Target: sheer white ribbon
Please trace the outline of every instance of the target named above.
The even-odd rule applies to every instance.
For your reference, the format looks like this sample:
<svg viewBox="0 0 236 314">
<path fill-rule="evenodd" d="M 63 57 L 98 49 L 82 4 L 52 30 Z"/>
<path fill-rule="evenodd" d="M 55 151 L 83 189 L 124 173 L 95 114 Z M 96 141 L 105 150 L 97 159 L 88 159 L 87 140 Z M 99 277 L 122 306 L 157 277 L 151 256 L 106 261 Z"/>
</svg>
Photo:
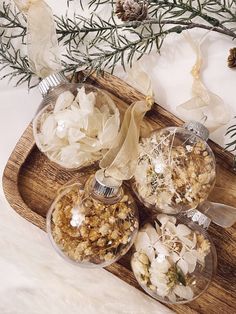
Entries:
<svg viewBox="0 0 236 314">
<path fill-rule="evenodd" d="M 193 97 L 181 105 L 177 106 L 177 110 L 183 120 L 195 120 L 200 122 L 204 122 L 205 126 L 212 132 L 229 122 L 231 115 L 228 106 L 224 103 L 223 99 L 218 96 L 212 92 L 203 84 L 201 76 L 201 69 L 203 60 L 201 46 L 209 32 L 208 32 L 198 41 L 194 41 L 188 32 L 185 34 L 185 38 L 191 46 L 196 55 L 196 60 L 191 72 L 193 78 L 192 91 L 192 95 Z"/>
<path fill-rule="evenodd" d="M 42 0 L 14 0 L 18 8 L 26 15 L 27 19 L 27 45 L 29 62 L 31 69 L 38 77 L 43 78 L 62 69 L 61 64 L 59 48 L 53 16 L 51 8 Z"/>
</svg>

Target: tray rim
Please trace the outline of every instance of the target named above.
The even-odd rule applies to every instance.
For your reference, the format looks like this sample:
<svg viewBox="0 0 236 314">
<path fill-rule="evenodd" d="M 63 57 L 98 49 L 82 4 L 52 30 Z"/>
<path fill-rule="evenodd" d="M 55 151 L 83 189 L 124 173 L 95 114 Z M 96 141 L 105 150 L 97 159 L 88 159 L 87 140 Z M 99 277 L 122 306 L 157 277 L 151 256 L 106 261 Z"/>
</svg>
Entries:
<svg viewBox="0 0 236 314">
<path fill-rule="evenodd" d="M 25 130 L 20 138 L 17 142 L 15 147 L 12 152 L 8 160 L 3 173 L 2 182 L 3 190 L 6 198 L 9 204 L 19 215 L 35 225 L 41 229 L 45 231 L 46 229 L 45 218 L 40 215 L 32 210 L 24 201 L 18 189 L 17 190 L 18 183 L 18 179 L 21 167 L 24 163 L 27 157 L 30 153 L 36 144 L 33 139 L 33 134 L 32 123 L 31 121 Z M 23 138 L 27 141 L 29 145 L 25 146 L 24 155 L 18 154 L 18 146 L 21 142 Z M 12 171 L 11 166 L 13 166 L 13 161 L 17 162 L 21 166 L 16 169 L 16 171 Z"/>
</svg>

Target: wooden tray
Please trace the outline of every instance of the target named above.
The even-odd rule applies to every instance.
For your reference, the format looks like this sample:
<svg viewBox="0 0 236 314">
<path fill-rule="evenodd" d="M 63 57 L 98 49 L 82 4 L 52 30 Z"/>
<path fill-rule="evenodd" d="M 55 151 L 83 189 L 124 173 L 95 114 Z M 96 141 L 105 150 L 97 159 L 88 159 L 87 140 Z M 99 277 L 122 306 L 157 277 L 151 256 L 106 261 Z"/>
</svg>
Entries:
<svg viewBox="0 0 236 314">
<path fill-rule="evenodd" d="M 20 139 L 10 157 L 6 166 L 3 177 L 3 188 L 8 201 L 13 208 L 23 217 L 45 231 L 45 216 L 58 188 L 76 175 L 76 172 L 68 172 L 58 169 L 55 165 L 51 164 L 45 156 L 41 154 L 35 145 L 32 132 L 32 124 L 30 124 Z M 178 313 L 232 313 L 236 313 L 236 226 L 225 230 L 213 224 L 209 230 L 217 249 L 218 257 L 218 269 L 212 284 L 206 292 L 196 300 L 186 305 L 168 306 Z M 236 199 L 233 194 L 232 189 L 236 190 L 236 176 L 232 169 L 233 158 L 231 154 L 226 152 L 219 146 L 210 141 L 209 143 L 215 153 L 218 166 L 218 175 L 216 185 L 226 188 L 222 192 L 212 193 L 210 199 L 223 202 L 230 199 L 232 205 L 236 206 Z M 144 98 L 141 94 L 116 77 L 107 74 L 103 77 L 90 76 L 87 82 L 107 90 L 122 112 L 134 101 Z M 183 122 L 158 105 L 154 105 L 152 111 L 148 113 L 147 118 L 148 122 L 155 128 L 174 125 L 179 125 Z M 143 291 L 139 286 L 130 269 L 129 256 L 128 254 L 118 262 L 106 268 L 110 272 L 117 276 L 131 285 Z M 78 73 L 77 81 L 83 79 L 83 73 Z"/>
</svg>

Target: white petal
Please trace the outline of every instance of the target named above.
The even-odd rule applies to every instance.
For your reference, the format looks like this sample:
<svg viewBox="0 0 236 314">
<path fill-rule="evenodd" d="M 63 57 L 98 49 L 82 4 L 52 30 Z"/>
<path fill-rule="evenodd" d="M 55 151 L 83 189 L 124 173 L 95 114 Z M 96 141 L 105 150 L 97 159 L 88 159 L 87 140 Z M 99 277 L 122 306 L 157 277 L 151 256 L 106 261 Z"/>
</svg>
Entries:
<svg viewBox="0 0 236 314">
<path fill-rule="evenodd" d="M 153 249 L 151 245 L 150 240 L 146 232 L 140 231 L 137 236 L 134 244 L 135 246 L 136 251 L 145 253 L 148 257 L 151 262 L 154 259 L 155 255 L 154 249 Z"/>
<path fill-rule="evenodd" d="M 176 219 L 177 221 L 176 217 L 171 215 L 170 217 L 169 215 L 169 221 L 173 223 L 174 224 L 176 224 Z"/>
<path fill-rule="evenodd" d="M 187 252 L 183 255 L 183 259 L 188 263 L 188 269 L 189 273 L 191 273 L 195 270 L 198 256 L 192 252 Z"/>
<path fill-rule="evenodd" d="M 155 257 L 155 253 L 154 249 L 150 246 L 148 248 L 147 246 L 144 250 L 143 248 L 143 251 L 148 257 L 151 262 Z"/>
<path fill-rule="evenodd" d="M 78 89 L 78 93 L 76 97 L 76 101 L 78 102 L 81 109 L 83 111 L 87 113 L 93 113 L 94 108 L 96 100 L 96 94 L 92 92 L 86 94 L 85 89 L 83 86 L 82 88 Z"/>
<path fill-rule="evenodd" d="M 62 140 L 56 137 L 54 137 L 53 141 L 49 143 L 45 144 L 44 142 L 45 145 L 42 150 L 43 152 L 47 152 L 47 154 L 52 155 L 55 153 L 57 154 L 63 146 L 67 145 L 67 143 L 66 143 Z"/>
<path fill-rule="evenodd" d="M 186 251 L 186 247 L 184 246 L 183 246 L 179 254 L 182 258 L 183 255 Z"/>
<path fill-rule="evenodd" d="M 192 264 L 196 264 L 197 259 L 196 254 L 194 254 L 190 252 L 186 252 L 183 256 L 183 258 L 187 263 Z"/>
<path fill-rule="evenodd" d="M 82 111 L 82 110 L 77 107 L 73 105 L 70 108 L 73 113 L 73 120 L 75 123 L 74 127 L 84 129 L 86 130 L 87 128 L 88 120 L 87 116 L 89 115 L 83 112 Z"/>
<path fill-rule="evenodd" d="M 87 137 L 88 136 L 81 138 L 80 142 L 81 146 L 81 150 L 85 151 L 86 152 L 96 152 L 100 150 L 101 146 L 98 140 L 93 138 Z"/>
<path fill-rule="evenodd" d="M 187 262 L 183 259 L 180 259 L 177 263 L 177 265 L 182 271 L 185 275 L 189 272 L 189 266 Z"/>
<path fill-rule="evenodd" d="M 164 255 L 165 256 L 169 256 L 169 250 L 164 244 L 159 241 L 158 241 L 152 246 L 156 249 L 157 253 L 160 253 Z"/>
<path fill-rule="evenodd" d="M 139 275 L 140 274 L 145 275 L 146 273 L 146 266 L 137 259 L 135 258 L 133 258 L 131 262 L 134 273 Z"/>
<path fill-rule="evenodd" d="M 84 165 L 84 166 L 88 164 L 93 160 L 93 156 L 90 154 L 82 151 L 78 151 L 76 156 L 74 162 L 73 162 L 75 166 L 80 167 L 78 166 Z"/>
<path fill-rule="evenodd" d="M 164 297 L 168 295 L 169 294 L 169 290 L 170 290 L 168 286 L 164 284 L 159 284 L 161 285 L 157 286 L 157 293 L 159 296 Z"/>
<path fill-rule="evenodd" d="M 86 135 L 93 138 L 98 136 L 102 130 L 102 116 L 100 112 L 99 113 L 95 113 L 91 114 L 88 115 L 88 122 L 86 130 Z"/>
<path fill-rule="evenodd" d="M 193 242 L 192 240 L 193 244 L 193 247 L 191 248 L 195 248 L 197 241 L 197 237 L 195 231 L 193 234 Z"/>
<path fill-rule="evenodd" d="M 169 269 L 171 265 L 170 264 L 166 258 L 163 262 L 163 259 L 161 262 L 157 259 L 159 258 L 155 258 L 151 263 L 150 271 L 152 271 L 154 273 L 164 273 L 168 272 Z"/>
<path fill-rule="evenodd" d="M 175 294 L 181 298 L 188 300 L 191 300 L 192 299 L 194 295 L 192 290 L 191 287 L 187 286 L 180 285 L 176 285 L 173 291 L 174 291 Z"/>
<path fill-rule="evenodd" d="M 174 292 L 172 291 L 171 290 L 167 296 L 168 298 L 172 303 L 176 303 L 176 296 Z"/>
<path fill-rule="evenodd" d="M 77 154 L 80 147 L 80 145 L 78 144 L 72 144 L 74 145 L 69 145 L 62 148 L 61 151 L 61 161 L 70 164 L 72 159 L 73 160 L 76 159 Z"/>
<path fill-rule="evenodd" d="M 71 105 L 75 97 L 74 96 L 70 91 L 66 91 L 62 93 L 58 96 L 54 109 L 54 113 L 58 112 L 59 111 L 63 110 Z"/>
<path fill-rule="evenodd" d="M 64 109 L 66 110 L 60 111 L 54 114 L 55 119 L 58 123 L 60 120 L 60 124 L 63 121 L 66 127 L 73 127 L 75 126 L 76 116 L 73 111 L 69 109 Z"/>
<path fill-rule="evenodd" d="M 64 137 L 68 137 L 67 136 L 68 129 L 64 120 L 59 120 L 56 128 L 56 133 L 57 137 L 60 137 L 58 138 L 63 139 Z"/>
<path fill-rule="evenodd" d="M 143 247 L 151 245 L 150 244 L 150 240 L 146 232 L 141 229 L 141 231 L 139 231 L 134 244 L 135 246 L 136 251 L 138 251 L 139 252 Z"/>
<path fill-rule="evenodd" d="M 194 264 L 188 264 L 188 267 L 189 273 L 195 272 L 194 271 L 196 267 L 196 263 Z"/>
<path fill-rule="evenodd" d="M 153 272 L 151 271 L 153 270 L 149 269 L 150 276 L 150 280 L 153 285 L 157 287 L 158 286 L 162 285 L 166 285 L 168 281 L 167 282 L 167 278 L 165 274 L 160 272 Z"/>
<path fill-rule="evenodd" d="M 176 231 L 177 235 L 182 236 L 186 236 L 190 234 L 191 232 L 191 231 L 186 225 L 182 224 L 178 224 L 176 227 Z"/>
<path fill-rule="evenodd" d="M 81 129 L 74 128 L 70 128 L 68 131 L 68 140 L 70 144 L 77 142 L 86 136 L 85 135 L 84 133 L 79 130 Z"/>
<path fill-rule="evenodd" d="M 42 124 L 41 131 L 42 136 L 43 134 L 43 144 L 46 144 L 52 141 L 55 135 L 55 133 L 56 125 L 57 125 L 53 115 L 49 115 L 44 121 Z"/>
<path fill-rule="evenodd" d="M 77 102 L 74 100 L 70 107 L 71 110 L 77 112 L 79 109 L 80 111 L 80 108 Z"/>
<path fill-rule="evenodd" d="M 165 224 L 167 225 L 165 226 L 168 231 L 173 235 L 177 234 L 176 233 L 176 228 L 175 224 L 169 221 Z"/>
<path fill-rule="evenodd" d="M 142 230 L 146 232 L 150 240 L 150 243 L 153 244 L 157 241 L 158 241 L 159 237 L 155 228 L 150 224 L 145 224 L 145 225 Z"/>
<path fill-rule="evenodd" d="M 175 264 L 181 257 L 177 254 L 178 253 L 173 252 L 171 254 L 171 261 L 172 259 Z"/>
<path fill-rule="evenodd" d="M 159 220 L 162 225 L 164 225 L 169 221 L 170 221 L 171 216 L 169 216 L 165 214 L 160 214 L 158 215 L 157 216 L 158 221 Z"/>
<path fill-rule="evenodd" d="M 187 237 L 179 236 L 178 236 L 181 241 L 190 248 L 192 248 L 194 244 L 193 245 L 193 241 L 189 240 Z"/>
<path fill-rule="evenodd" d="M 161 263 L 162 262 L 166 259 L 166 255 L 159 253 L 158 252 L 157 258 L 156 256 L 157 261 Z"/>
</svg>

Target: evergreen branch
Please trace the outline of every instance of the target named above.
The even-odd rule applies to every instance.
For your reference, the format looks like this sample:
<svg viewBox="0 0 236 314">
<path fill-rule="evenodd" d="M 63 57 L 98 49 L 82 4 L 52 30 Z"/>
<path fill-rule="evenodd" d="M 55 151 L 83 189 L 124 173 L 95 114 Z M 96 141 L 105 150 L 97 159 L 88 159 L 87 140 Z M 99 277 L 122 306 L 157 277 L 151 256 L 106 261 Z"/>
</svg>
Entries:
<svg viewBox="0 0 236 314">
<path fill-rule="evenodd" d="M 7 29 L 12 31 L 11 38 L 16 38 L 20 37 L 22 40 L 23 43 L 25 38 L 27 29 L 25 24 L 26 24 L 25 20 L 23 16 L 15 7 L 12 9 L 11 5 L 4 2 L 3 1 L 2 7 L 0 11 L 1 27 L 5 34 Z"/>
<path fill-rule="evenodd" d="M 101 72 L 108 67 L 112 73 L 116 65 L 119 60 L 125 70 L 125 64 L 129 63 L 131 67 L 134 59 L 139 59 L 145 54 L 151 50 L 154 44 L 155 44 L 157 51 L 160 51 L 162 45 L 165 37 L 166 36 L 172 33 L 180 33 L 189 29 L 198 28 L 198 24 L 190 23 L 184 23 L 184 21 L 182 26 L 178 25 L 165 30 L 161 28 L 159 32 L 153 32 L 152 28 L 148 29 L 148 34 L 142 35 L 134 30 L 133 29 L 133 34 L 137 35 L 138 39 L 131 41 L 125 36 L 120 36 L 118 40 L 113 33 L 109 39 L 105 37 L 100 36 L 100 44 L 102 40 L 102 46 L 107 45 L 110 49 L 102 49 L 97 46 L 93 46 L 97 50 L 94 52 L 89 52 L 83 53 L 76 49 L 72 49 L 67 51 L 67 55 L 65 55 L 69 60 L 74 62 L 74 67 L 72 66 L 73 69 L 77 67 L 76 61 L 80 60 L 81 62 L 80 66 L 84 66 L 88 70 Z M 166 21 L 167 23 L 173 23 L 170 21 Z M 218 31 L 221 32 L 220 28 Z M 208 29 L 206 25 L 206 29 Z"/>
<path fill-rule="evenodd" d="M 76 19 L 80 20 L 80 23 L 77 23 L 68 18 L 67 20 L 63 17 L 57 19 L 59 28 L 58 26 L 57 32 L 59 36 L 59 40 L 67 40 L 66 43 L 67 44 L 71 41 L 77 40 L 80 41 L 85 38 L 86 35 L 98 32 L 103 32 L 108 31 L 109 33 L 119 29 L 123 30 L 134 29 L 139 27 L 143 27 L 146 25 L 150 26 L 151 25 L 173 25 L 188 26 L 189 29 L 194 28 L 198 28 L 207 30 L 211 30 L 228 36 L 234 38 L 236 37 L 236 32 L 228 28 L 220 26 L 216 27 L 209 25 L 191 22 L 192 21 L 177 21 L 170 19 L 166 19 L 160 20 L 156 18 L 147 19 L 142 21 L 136 21 L 128 22 L 120 24 L 113 24 L 103 21 L 107 24 L 98 24 L 94 19 L 88 20 L 81 16 L 76 16 Z M 81 23 L 84 22 L 84 25 Z"/>
<path fill-rule="evenodd" d="M 119 60 L 125 68 L 126 63 L 132 64 L 133 59 L 139 59 L 145 54 L 151 51 L 154 46 L 159 50 L 166 36 L 171 33 L 181 33 L 186 30 L 196 28 L 214 31 L 228 36 L 234 39 L 236 36 L 235 28 L 229 28 L 229 21 L 235 18 L 235 9 L 234 5 L 236 0 L 229 1 L 209 0 L 200 1 L 194 0 L 149 0 L 149 13 L 152 17 L 142 21 L 135 21 L 123 23 L 117 21 L 111 11 L 111 17 L 108 21 L 103 19 L 95 14 L 91 14 L 91 18 L 87 19 L 80 15 L 76 15 L 72 18 L 64 17 L 55 17 L 56 25 L 56 30 L 61 44 L 67 48 L 67 53 L 66 58 L 73 63 L 67 66 L 64 61 L 65 71 L 76 68 L 76 63 L 83 64 L 84 67 L 89 68 L 94 66 L 97 71 L 103 70 L 107 65 L 112 71 Z M 0 12 L 0 16 L 3 17 L 5 27 L 19 31 L 17 35 L 12 35 L 8 38 L 7 32 L 3 31 L 2 37 L 11 41 L 11 48 L 14 46 L 12 40 L 17 36 L 25 38 L 26 34 L 26 29 L 25 22 L 21 14 L 15 10 L 11 9 L 10 5 L 3 4 L 3 8 Z M 114 7 L 115 1 L 111 0 L 90 0 L 89 6 L 109 4 Z M 30 70 L 25 66 L 25 62 L 21 62 L 21 73 L 19 65 L 19 76 L 24 72 L 28 74 Z M 11 49 L 12 57 L 15 55 L 15 59 L 22 60 L 20 51 Z M 205 23 L 195 22 L 195 17 L 201 17 Z M 0 50 L 5 51 L 2 40 Z M 221 13 L 224 18 L 219 19 Z M 227 21 L 227 27 L 223 24 Z M 107 48 L 100 49 L 99 46 Z M 214 15 L 210 10 L 214 11 Z M 6 57 L 4 65 L 7 61 Z M 127 39 L 131 36 L 132 39 Z"/>
<path fill-rule="evenodd" d="M 18 79 L 15 84 L 16 86 L 25 82 L 29 83 L 28 84 L 28 88 L 32 88 L 36 85 L 32 83 L 32 81 L 34 74 L 31 70 L 30 70 L 27 57 L 22 55 L 19 49 L 15 49 L 15 48 L 11 41 L 10 40 L 6 43 L 2 43 L 4 42 L 0 41 L 0 62 L 1 66 L 0 71 L 8 68 L 9 72 L 0 77 L 1 80 L 4 79 L 8 78 L 10 82 L 14 78 L 18 77 Z"/>
</svg>

